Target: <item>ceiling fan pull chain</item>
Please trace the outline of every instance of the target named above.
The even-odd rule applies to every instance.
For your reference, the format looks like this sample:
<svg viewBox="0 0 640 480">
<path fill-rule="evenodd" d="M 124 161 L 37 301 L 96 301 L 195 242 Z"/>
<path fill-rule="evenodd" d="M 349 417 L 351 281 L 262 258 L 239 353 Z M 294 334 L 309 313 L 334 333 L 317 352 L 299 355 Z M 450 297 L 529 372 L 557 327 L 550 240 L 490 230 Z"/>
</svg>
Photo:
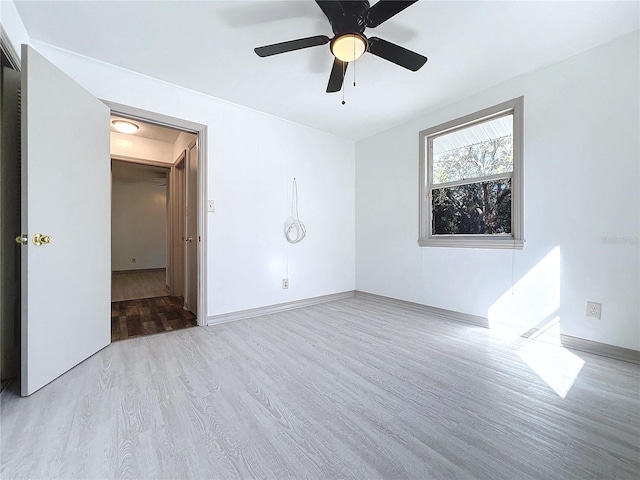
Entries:
<svg viewBox="0 0 640 480">
<path fill-rule="evenodd" d="M 356 46 L 355 35 L 353 38 L 353 48 L 354 46 L 353 55 L 354 59 L 353 64 L 353 85 L 355 88 L 356 84 L 356 71 L 355 73 L 356 67 L 356 63 L 355 59 L 357 58 L 356 55 Z"/>
<path fill-rule="evenodd" d="M 346 104 L 345 99 L 345 90 L 344 85 L 341 87 L 342 91 L 342 105 L 344 105 Z M 343 62 L 342 67 L 343 69 L 342 74 L 343 78 L 345 77 L 346 73 L 346 68 L 347 62 Z"/>
<path fill-rule="evenodd" d="M 356 63 L 354 60 L 353 65 L 353 85 L 355 88 L 356 84 Z"/>
</svg>

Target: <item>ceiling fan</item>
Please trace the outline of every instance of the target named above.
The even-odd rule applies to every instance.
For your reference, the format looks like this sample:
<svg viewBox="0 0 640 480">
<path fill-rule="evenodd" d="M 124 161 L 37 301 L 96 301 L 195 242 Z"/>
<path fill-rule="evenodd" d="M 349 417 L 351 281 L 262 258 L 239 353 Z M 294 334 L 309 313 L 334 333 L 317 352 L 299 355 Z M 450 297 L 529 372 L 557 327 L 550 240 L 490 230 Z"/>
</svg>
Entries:
<svg viewBox="0 0 640 480">
<path fill-rule="evenodd" d="M 380 0 L 371 7 L 368 1 L 327 1 L 315 0 L 329 21 L 334 33 L 333 39 L 323 35 L 313 36 L 255 48 L 255 52 L 260 58 L 330 43 L 330 50 L 335 57 L 326 92 L 328 93 L 341 91 L 348 64 L 368 52 L 412 71 L 417 71 L 426 63 L 427 57 L 377 37 L 367 37 L 363 34 L 366 28 L 375 28 L 417 1 Z"/>
</svg>

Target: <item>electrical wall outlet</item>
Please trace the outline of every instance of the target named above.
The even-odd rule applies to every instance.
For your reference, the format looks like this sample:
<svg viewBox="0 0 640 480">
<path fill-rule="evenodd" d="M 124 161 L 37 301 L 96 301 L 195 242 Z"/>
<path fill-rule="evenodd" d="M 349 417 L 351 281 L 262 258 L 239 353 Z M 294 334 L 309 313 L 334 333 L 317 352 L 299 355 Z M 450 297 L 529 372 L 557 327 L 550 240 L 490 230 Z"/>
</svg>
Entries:
<svg viewBox="0 0 640 480">
<path fill-rule="evenodd" d="M 283 279 L 282 282 L 282 289 L 288 289 L 289 287 L 289 280 L 287 279 Z"/>
<path fill-rule="evenodd" d="M 131 259 L 131 263 L 135 264 L 136 262 L 136 258 L 135 257 Z"/>
<path fill-rule="evenodd" d="M 601 319 L 602 308 L 602 304 L 594 302 L 587 302 L 586 309 L 586 315 L 587 317 L 591 317 L 599 319 Z"/>
</svg>

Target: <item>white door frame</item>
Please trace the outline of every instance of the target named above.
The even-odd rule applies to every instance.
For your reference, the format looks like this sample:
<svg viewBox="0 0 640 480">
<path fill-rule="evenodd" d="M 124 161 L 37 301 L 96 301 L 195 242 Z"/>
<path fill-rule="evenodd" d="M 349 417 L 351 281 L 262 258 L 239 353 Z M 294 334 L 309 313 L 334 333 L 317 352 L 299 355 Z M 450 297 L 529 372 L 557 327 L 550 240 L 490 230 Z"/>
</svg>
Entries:
<svg viewBox="0 0 640 480">
<path fill-rule="evenodd" d="M 192 228 L 193 208 L 191 204 L 193 183 L 192 185 L 192 149 L 195 148 L 198 156 L 199 157 L 199 142 L 197 138 L 190 142 L 186 150 L 184 178 L 185 182 L 186 205 L 185 216 L 183 219 L 185 236 L 191 236 Z M 193 247 L 192 242 L 184 243 L 185 250 L 184 265 L 185 265 L 184 286 L 184 291 L 185 305 L 188 305 L 190 311 L 197 314 L 194 309 L 198 312 L 199 300 L 196 298 L 195 306 L 192 301 L 194 292 L 197 298 L 200 293 L 196 287 L 195 292 L 192 291 L 193 267 L 192 263 Z M 198 261 L 200 249 L 196 248 L 196 285 L 199 285 L 198 273 L 201 269 L 200 265 Z M 197 211 L 196 214 L 196 224 L 199 224 L 199 212 L 201 203 L 198 198 L 196 202 Z M 199 225 L 196 225 L 197 233 L 196 246 L 201 243 Z M 201 158 L 196 158 L 196 175 L 199 171 L 198 164 Z M 196 194 L 198 194 L 199 189 L 198 185 L 200 178 L 196 178 Z"/>
<path fill-rule="evenodd" d="M 198 245 L 198 307 L 197 324 L 201 326 L 207 326 L 207 277 L 206 273 L 207 257 L 207 178 L 206 172 L 207 166 L 206 158 L 207 146 L 207 126 L 197 123 L 113 102 L 101 99 L 111 110 L 112 114 L 125 116 L 129 118 L 197 134 L 199 147 L 198 154 L 198 234 L 199 238 Z"/>
</svg>

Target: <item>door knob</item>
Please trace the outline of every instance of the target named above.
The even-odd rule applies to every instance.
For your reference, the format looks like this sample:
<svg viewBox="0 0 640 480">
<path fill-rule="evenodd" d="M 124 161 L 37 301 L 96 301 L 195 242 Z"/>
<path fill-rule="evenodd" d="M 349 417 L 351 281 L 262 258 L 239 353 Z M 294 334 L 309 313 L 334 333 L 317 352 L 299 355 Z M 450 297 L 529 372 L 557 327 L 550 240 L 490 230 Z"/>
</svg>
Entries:
<svg viewBox="0 0 640 480">
<path fill-rule="evenodd" d="M 47 235 L 43 235 L 38 233 L 33 236 L 33 241 L 34 245 L 39 246 L 43 244 L 50 244 L 53 240 L 51 236 Z"/>
<path fill-rule="evenodd" d="M 186 238 L 185 241 L 190 242 L 194 241 L 193 240 L 192 236 L 190 236 Z"/>
<path fill-rule="evenodd" d="M 22 245 L 27 245 L 28 243 L 28 235 L 24 234 L 23 235 L 17 236 L 15 239 L 16 243 L 18 243 Z"/>
</svg>

